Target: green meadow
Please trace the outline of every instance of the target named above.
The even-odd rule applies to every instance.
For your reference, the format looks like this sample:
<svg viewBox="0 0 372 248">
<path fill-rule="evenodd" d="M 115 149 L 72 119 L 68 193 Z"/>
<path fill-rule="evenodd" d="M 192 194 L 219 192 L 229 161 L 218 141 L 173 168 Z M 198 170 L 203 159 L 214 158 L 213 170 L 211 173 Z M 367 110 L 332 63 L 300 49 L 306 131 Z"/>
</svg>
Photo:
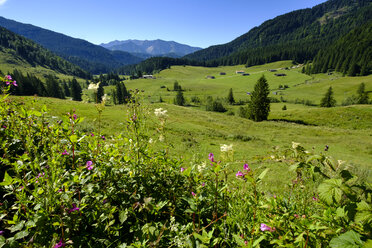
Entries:
<svg viewBox="0 0 372 248">
<path fill-rule="evenodd" d="M 293 176 L 280 163 L 272 161 L 269 155 L 276 149 L 282 150 L 291 146 L 293 142 L 298 142 L 310 151 L 326 154 L 349 163 L 370 181 L 371 177 L 370 172 L 372 160 L 372 106 L 365 105 L 339 106 L 345 98 L 355 94 L 360 83 L 365 82 L 367 91 L 372 91 L 372 76 L 364 77 L 344 77 L 338 74 L 309 76 L 301 73 L 301 68 L 285 70 L 293 65 L 289 60 L 247 68 L 240 66 L 209 68 L 184 66 L 174 66 L 155 75 L 156 79 L 125 80 L 126 88 L 143 90 L 142 97 L 143 107 L 147 118 L 148 134 L 155 141 L 153 146 L 158 149 L 163 149 L 166 143 L 172 147 L 171 152 L 173 156 L 190 160 L 205 160 L 211 151 L 219 157 L 221 144 L 233 145 L 235 163 L 248 162 L 257 167 L 269 167 L 272 181 L 272 187 Z M 75 109 L 77 115 L 85 118 L 79 127 L 87 133 L 97 131 L 99 126 L 105 136 L 115 136 L 125 131 L 127 106 L 105 106 L 100 118 L 94 104 L 44 98 L 40 98 L 35 102 L 29 97 L 20 97 L 28 104 L 36 104 L 36 108 L 45 104 L 49 109 L 49 115 L 58 117 Z M 235 100 L 248 101 L 247 92 L 252 91 L 256 80 L 263 75 L 267 78 L 271 91 L 271 97 L 279 98 L 283 97 L 286 102 L 272 103 L 268 121 L 258 123 L 239 117 L 237 113 L 240 106 L 224 104 L 229 110 L 230 114 L 205 111 L 203 102 L 207 96 L 225 98 L 232 87 Z M 324 108 L 293 103 L 298 99 L 305 99 L 319 105 L 320 100 L 329 86 L 333 87 L 338 106 L 333 108 Z M 153 115 L 156 108 L 166 108 L 168 116 L 165 127 L 166 138 L 164 142 L 158 141 L 160 135 L 156 131 L 160 121 Z M 188 104 L 185 108 L 172 104 L 176 92 L 172 91 L 175 80 L 181 85 Z M 200 105 L 190 102 L 192 96 L 197 96 L 203 101 Z M 236 75 L 236 70 L 244 70 L 249 76 Z M 279 85 L 287 85 L 286 90 L 279 90 Z M 278 77 L 274 73 L 284 73 L 288 76 Z M 215 79 L 205 79 L 209 75 L 215 76 Z M 329 145 L 329 151 L 324 151 L 325 145 Z M 288 110 L 281 110 L 285 104 Z M 269 69 L 278 69 L 270 73 Z M 165 102 L 159 102 L 160 96 Z M 224 71 L 226 75 L 219 74 Z M 111 89 L 107 86 L 106 91 Z"/>
</svg>

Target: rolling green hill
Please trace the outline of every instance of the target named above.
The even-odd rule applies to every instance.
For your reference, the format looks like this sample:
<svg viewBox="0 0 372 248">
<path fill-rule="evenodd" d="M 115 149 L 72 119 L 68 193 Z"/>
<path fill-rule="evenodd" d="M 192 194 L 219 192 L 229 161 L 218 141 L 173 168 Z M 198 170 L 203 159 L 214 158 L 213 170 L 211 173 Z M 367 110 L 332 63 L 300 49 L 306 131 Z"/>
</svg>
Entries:
<svg viewBox="0 0 372 248">
<path fill-rule="evenodd" d="M 16 33 L 32 40 L 55 53 L 69 61 L 94 74 L 108 72 L 113 69 L 124 65 L 137 63 L 143 60 L 128 53 L 121 51 L 110 51 L 100 46 L 93 44 L 81 39 L 74 38 L 55 32 L 27 24 L 20 23 L 15 21 L 0 17 L 0 25 Z"/>
</svg>

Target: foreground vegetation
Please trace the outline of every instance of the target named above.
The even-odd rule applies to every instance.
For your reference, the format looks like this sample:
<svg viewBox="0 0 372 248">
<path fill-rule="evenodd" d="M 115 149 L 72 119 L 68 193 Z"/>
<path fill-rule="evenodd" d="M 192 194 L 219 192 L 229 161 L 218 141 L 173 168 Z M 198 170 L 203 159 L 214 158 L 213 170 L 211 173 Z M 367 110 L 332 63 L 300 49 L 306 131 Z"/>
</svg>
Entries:
<svg viewBox="0 0 372 248">
<path fill-rule="evenodd" d="M 167 127 L 174 125 L 166 110 L 158 108 L 154 112 L 144 109 L 138 98 L 139 91 L 133 91 L 133 102 L 127 106 L 121 134 L 109 139 L 102 131 L 103 109 L 104 103 L 98 104 L 97 129 L 85 132 L 78 128 L 84 119 L 79 112 L 68 112 L 63 118 L 50 116 L 45 107 L 40 109 L 12 100 L 6 95 L 2 95 L 1 102 L 1 193 L 4 197 L 1 205 L 0 246 L 7 247 L 27 246 L 32 247 L 100 247 L 104 246 L 119 247 L 207 247 L 214 246 L 263 247 L 293 246 L 302 247 L 343 247 L 350 245 L 361 247 L 370 245 L 371 227 L 371 188 L 358 169 L 345 162 L 332 159 L 325 151 L 318 155 L 295 142 L 287 149 L 276 149 L 269 157 L 272 163 L 281 164 L 281 168 L 289 177 L 286 190 L 278 194 L 264 186 L 271 171 L 258 161 L 237 161 L 234 152 L 235 146 L 227 145 L 218 146 L 220 154 L 202 153 L 192 159 L 180 160 L 171 155 L 172 148 L 168 139 L 172 130 Z M 156 129 L 148 129 L 151 119 L 156 125 Z M 207 115 L 215 114 L 202 111 Z M 266 127 L 271 123 L 262 123 Z"/>
</svg>

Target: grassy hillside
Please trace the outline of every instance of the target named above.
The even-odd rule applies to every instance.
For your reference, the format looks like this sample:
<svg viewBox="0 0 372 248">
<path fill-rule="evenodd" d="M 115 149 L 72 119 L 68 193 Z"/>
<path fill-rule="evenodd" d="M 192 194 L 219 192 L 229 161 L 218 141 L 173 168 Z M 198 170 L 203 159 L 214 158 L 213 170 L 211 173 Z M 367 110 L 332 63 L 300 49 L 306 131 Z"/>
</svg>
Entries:
<svg viewBox="0 0 372 248">
<path fill-rule="evenodd" d="M 163 108 L 167 110 L 169 115 L 165 129 L 167 134 L 166 141 L 175 147 L 173 155 L 186 158 L 199 157 L 205 157 L 210 151 L 219 154 L 220 144 L 233 144 L 236 161 L 248 161 L 258 165 L 270 166 L 272 175 L 278 173 L 285 177 L 289 177 L 283 171 L 279 164 L 264 160 L 274 147 L 284 148 L 291 146 L 292 142 L 300 142 L 309 150 L 313 149 L 317 153 L 324 153 L 325 144 L 330 147 L 328 154 L 338 159 L 345 160 L 364 170 L 369 169 L 372 162 L 372 139 L 366 138 L 371 136 L 372 124 L 372 109 L 370 105 L 341 106 L 333 108 L 322 108 L 300 104 L 287 103 L 272 103 L 269 121 L 258 123 L 233 115 L 205 111 L 203 106 L 180 107 L 170 104 L 176 92 L 168 91 L 160 86 L 165 86 L 171 89 L 176 79 L 185 90 L 184 93 L 189 100 L 191 96 L 198 96 L 203 99 L 207 94 L 216 97 L 226 97 L 229 88 L 233 88 L 235 99 L 247 99 L 246 92 L 252 90 L 255 83 L 262 74 L 266 76 L 273 92 L 277 90 L 278 85 L 289 85 L 288 89 L 284 90 L 282 96 L 289 100 L 298 98 L 311 100 L 317 103 L 330 85 L 334 88 L 337 101 L 341 101 L 347 96 L 354 94 L 361 82 L 365 82 L 367 90 L 372 91 L 372 76 L 364 77 L 342 77 L 338 75 L 315 75 L 313 78 L 299 72 L 300 68 L 288 70 L 277 70 L 289 75 L 285 77 L 277 77 L 267 69 L 290 67 L 291 63 L 287 61 L 275 63 L 244 69 L 252 75 L 248 76 L 235 75 L 235 71 L 243 68 L 243 66 L 212 68 L 190 67 L 176 66 L 161 72 L 156 79 L 144 79 L 125 81 L 127 88 L 144 90 L 143 97 L 144 106 L 148 118 L 149 134 L 156 141 L 159 136 L 155 130 L 159 123 L 153 113 L 155 108 Z M 80 127 L 88 133 L 98 129 L 99 118 L 97 108 L 92 104 L 88 104 L 44 98 L 39 98 L 36 105 L 47 105 L 51 114 L 56 117 L 75 110 L 78 115 L 86 118 Z M 126 115 L 127 111 L 126 106 L 106 106 L 102 114 L 101 121 L 103 135 L 116 135 L 125 131 Z M 163 148 L 165 143 L 157 142 L 153 145 L 158 148 Z M 215 75 L 217 79 L 205 79 L 205 75 Z M 160 96 L 169 103 L 157 103 Z M 227 106 L 236 113 L 239 106 Z M 31 103 L 32 98 L 24 97 L 22 101 Z M 220 71 L 226 72 L 225 76 L 218 75 Z M 282 110 L 283 104 L 287 105 L 287 110 Z"/>
</svg>

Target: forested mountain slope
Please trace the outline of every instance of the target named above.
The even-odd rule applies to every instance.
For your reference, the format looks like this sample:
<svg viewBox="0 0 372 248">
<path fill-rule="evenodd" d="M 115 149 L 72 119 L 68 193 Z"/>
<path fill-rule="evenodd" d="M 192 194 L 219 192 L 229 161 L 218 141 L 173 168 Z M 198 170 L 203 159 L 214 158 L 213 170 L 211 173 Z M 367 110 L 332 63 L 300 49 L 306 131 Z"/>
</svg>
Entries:
<svg viewBox="0 0 372 248">
<path fill-rule="evenodd" d="M 313 59 L 320 49 L 331 44 L 339 38 L 345 35 L 353 29 L 371 20 L 372 16 L 372 9 L 371 0 L 331 0 L 310 9 L 304 9 L 291 12 L 267 21 L 258 27 L 253 28 L 249 32 L 226 44 L 211 47 L 183 57 L 192 60 L 202 61 L 211 66 L 222 65 L 247 64 L 248 66 L 252 65 L 265 63 L 278 60 L 292 59 L 298 62 L 302 62 Z"/>
<path fill-rule="evenodd" d="M 85 40 L 73 38 L 65 35 L 28 24 L 24 24 L 1 17 L 0 18 L 0 25 L 16 33 L 32 40 L 62 57 L 75 64 L 92 73 L 98 73 L 107 72 L 113 69 L 124 65 L 135 64 L 141 61 L 142 59 L 123 51 L 111 51 L 100 46 L 90 43 Z"/>
<path fill-rule="evenodd" d="M 90 74 L 79 67 L 69 62 L 64 59 L 59 57 L 48 50 L 39 45 L 32 41 L 14 33 L 4 28 L 0 27 L 0 53 L 9 57 L 13 59 L 17 59 L 28 63 L 33 66 L 37 66 L 37 65 L 65 74 L 72 75 L 84 78 L 89 78 Z"/>
</svg>

